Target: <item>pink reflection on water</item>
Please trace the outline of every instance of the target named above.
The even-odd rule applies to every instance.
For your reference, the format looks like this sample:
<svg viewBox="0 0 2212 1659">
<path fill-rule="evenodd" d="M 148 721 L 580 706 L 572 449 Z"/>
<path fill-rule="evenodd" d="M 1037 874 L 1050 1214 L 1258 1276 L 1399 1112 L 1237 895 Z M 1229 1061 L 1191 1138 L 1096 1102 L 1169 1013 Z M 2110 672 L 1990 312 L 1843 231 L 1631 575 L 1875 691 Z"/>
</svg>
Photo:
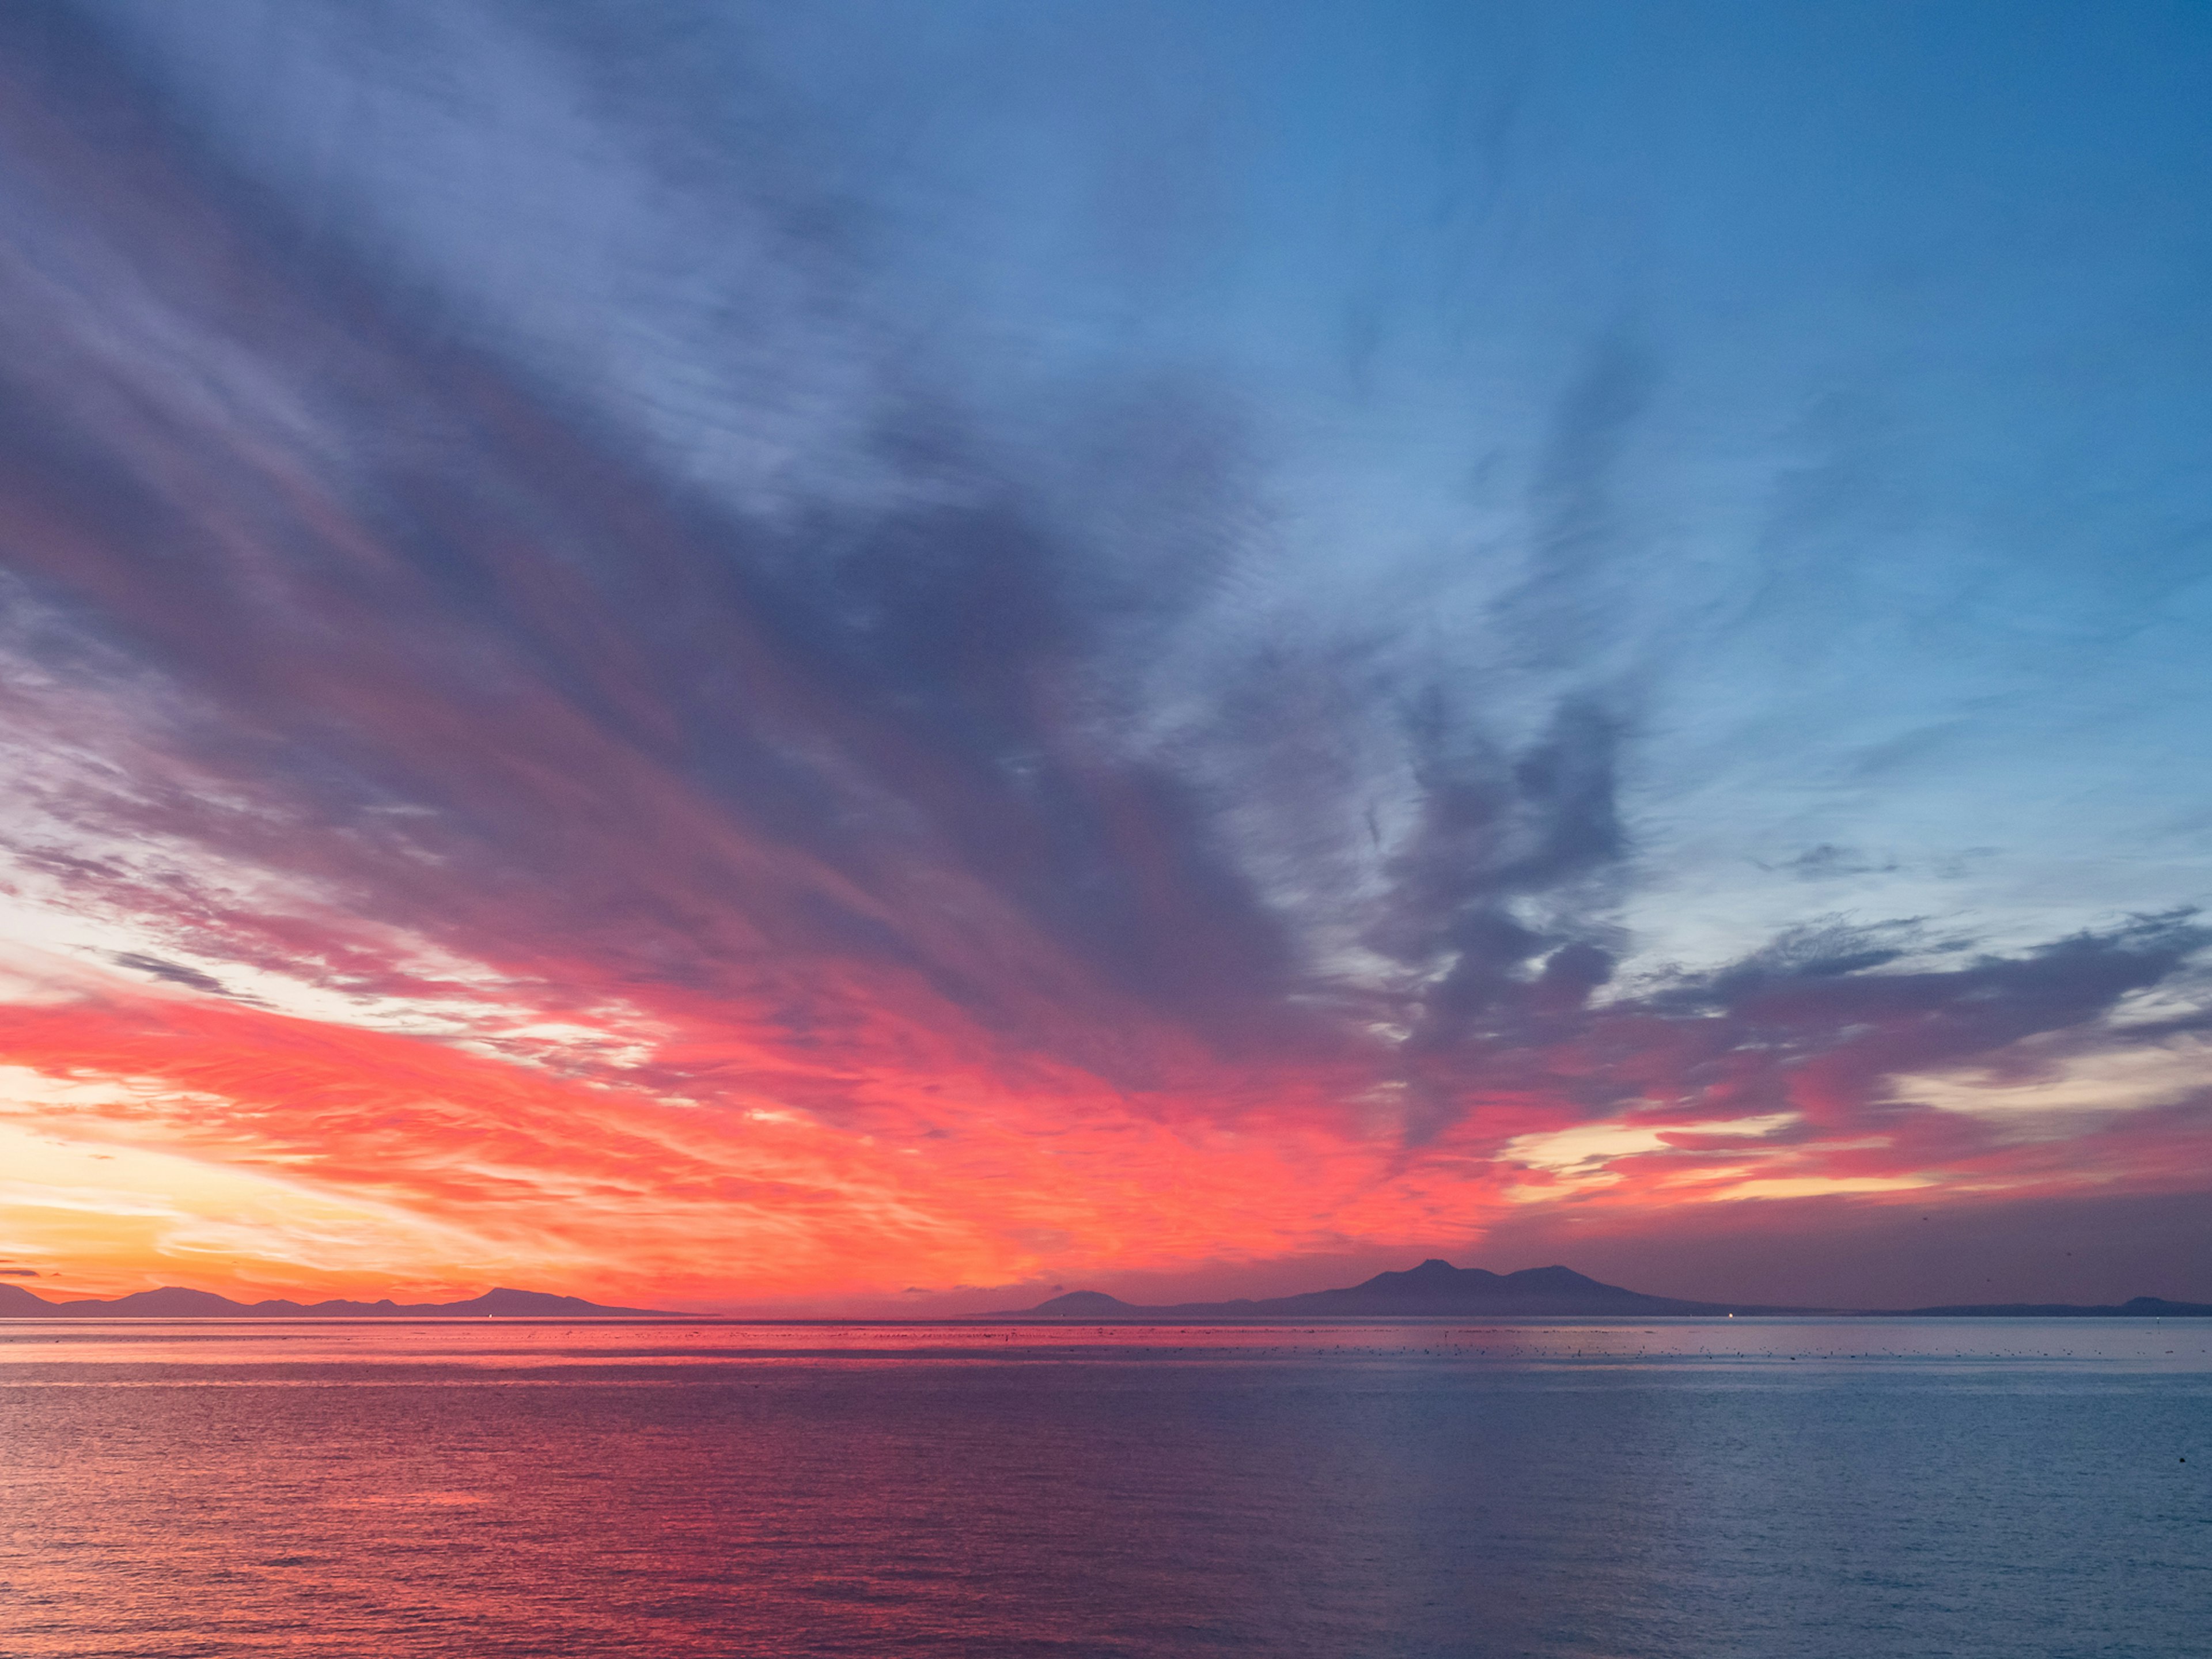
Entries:
<svg viewBox="0 0 2212 1659">
<path fill-rule="evenodd" d="M 911 1654 L 1296 1659 L 1798 1654 L 1824 1659 L 1894 1651 L 1897 1629 L 1925 1631 L 1924 1653 L 2091 1651 L 2121 1595 L 2144 1652 L 2186 1652 L 2202 1621 L 2203 1435 L 2212 1322 L 1838 1321 L 1200 1327 L 672 1323 L 9 1323 L 0 1330 L 0 1652 L 11 1659 L 143 1659 L 281 1651 L 295 1659 L 487 1659 Z"/>
<path fill-rule="evenodd" d="M 495 1371 L 582 1367 L 842 1364 L 896 1360 L 944 1364 L 1340 1362 L 1532 1366 L 1753 1365 L 1960 1362 L 2212 1370 L 2212 1321 L 1830 1318 L 1474 1323 L 1452 1321 L 1293 1325 L 1065 1325 L 925 1322 L 404 1321 L 21 1321 L 0 1324 L 0 1366 L 94 1364 L 135 1366 L 431 1366 Z"/>
</svg>

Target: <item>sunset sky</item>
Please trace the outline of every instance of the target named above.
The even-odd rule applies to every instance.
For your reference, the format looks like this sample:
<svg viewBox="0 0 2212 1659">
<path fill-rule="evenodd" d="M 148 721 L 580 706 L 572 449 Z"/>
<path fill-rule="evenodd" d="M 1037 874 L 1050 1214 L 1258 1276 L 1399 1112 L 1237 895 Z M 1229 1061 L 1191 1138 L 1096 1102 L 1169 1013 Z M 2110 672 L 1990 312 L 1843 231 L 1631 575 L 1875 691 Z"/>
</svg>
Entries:
<svg viewBox="0 0 2212 1659">
<path fill-rule="evenodd" d="M 1152 1299 L 1306 1290 L 1434 1255 L 1503 1270 L 1558 1261 L 1653 1291 L 1832 1302 L 2212 1296 L 2212 11 L 2194 4 L 727 3 L 98 0 L 0 10 L 0 1274 L 46 1296 L 186 1284 L 234 1295 L 468 1296 L 498 1283 L 656 1306 L 754 1311 L 994 1308 L 1081 1285 Z"/>
</svg>

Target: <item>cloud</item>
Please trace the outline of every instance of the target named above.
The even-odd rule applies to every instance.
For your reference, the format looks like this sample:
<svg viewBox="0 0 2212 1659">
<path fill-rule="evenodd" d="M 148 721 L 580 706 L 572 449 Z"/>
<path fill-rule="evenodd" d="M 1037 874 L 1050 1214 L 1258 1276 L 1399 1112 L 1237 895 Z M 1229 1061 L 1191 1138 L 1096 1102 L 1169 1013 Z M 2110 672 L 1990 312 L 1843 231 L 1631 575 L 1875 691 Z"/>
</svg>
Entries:
<svg viewBox="0 0 2212 1659">
<path fill-rule="evenodd" d="M 672 48 L 655 33 L 603 74 L 560 28 L 459 8 L 436 27 L 500 69 L 440 101 L 411 85 L 393 13 L 307 21 L 276 42 L 276 108 L 240 101 L 240 7 L 89 24 L 15 18 L 3 204 L 23 233 L 0 258 L 0 488 L 10 510 L 0 714 L 7 734 L 5 1117 L 47 1171 L 38 1249 L 115 1274 L 209 1258 L 258 1283 L 344 1285 L 366 1260 L 439 1287 L 475 1273 L 616 1278 L 623 1296 L 781 1305 L 844 1285 L 938 1290 L 1468 1239 L 1534 1206 L 1594 1212 L 1949 1187 L 2031 1191 L 2166 1180 L 2202 1117 L 2187 1075 L 2205 930 L 2179 910 L 2000 945 L 1974 919 L 1801 916 L 1747 950 L 1659 963 L 1623 916 L 1656 842 L 1638 785 L 1665 681 L 1692 653 L 1637 614 L 1658 544 L 1637 461 L 1676 368 L 1632 326 L 1598 329 L 1532 430 L 1514 508 L 1481 531 L 1482 575 L 1431 580 L 1456 551 L 1308 581 L 1282 425 L 1235 365 L 1102 370 L 1057 356 L 1048 397 L 966 377 L 913 341 L 890 234 L 821 181 L 805 125 L 693 131 L 633 95 Z M 357 82 L 371 139 L 316 161 L 257 140 Z M 1825 839 L 1775 867 L 1792 885 L 1901 868 Z M 1049 442 L 1009 434 L 1010 410 L 1050 406 Z M 115 53 L 177 91 L 146 100 Z"/>
<path fill-rule="evenodd" d="M 138 953 L 125 951 L 114 953 L 113 959 L 118 965 L 143 973 L 161 980 L 216 995 L 228 994 L 220 981 L 211 975 L 183 965 Z"/>
<path fill-rule="evenodd" d="M 1778 865 L 1760 864 L 1761 869 L 1778 869 L 1806 881 L 1834 879 L 1859 875 L 1893 873 L 1903 867 L 1894 860 L 1879 860 L 1856 849 L 1823 843 L 1808 848 Z"/>
</svg>

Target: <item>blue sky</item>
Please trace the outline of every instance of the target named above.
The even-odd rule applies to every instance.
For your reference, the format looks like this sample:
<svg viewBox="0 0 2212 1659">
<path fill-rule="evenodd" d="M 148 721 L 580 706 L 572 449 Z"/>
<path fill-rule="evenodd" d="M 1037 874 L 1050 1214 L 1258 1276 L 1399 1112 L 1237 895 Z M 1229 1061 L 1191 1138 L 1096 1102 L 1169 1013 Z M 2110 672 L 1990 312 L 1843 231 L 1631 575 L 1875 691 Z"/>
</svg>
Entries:
<svg viewBox="0 0 2212 1659">
<path fill-rule="evenodd" d="M 2021 941 L 2204 895 L 2209 775 L 2201 768 L 2208 427 L 2206 20 L 2193 7 L 1022 6 L 489 9 L 430 23 L 422 9 L 109 8 L 182 98 L 204 101 L 247 170 L 331 193 L 334 234 L 374 215 L 383 255 L 524 335 L 523 352 L 733 492 L 808 466 L 864 490 L 866 409 L 916 380 L 997 466 L 1046 481 L 1075 533 L 1234 536 L 1237 576 L 1176 646 L 1200 658 L 1262 628 L 1358 640 L 1513 725 L 1577 690 L 1619 700 L 1636 732 L 1623 773 L 1638 865 L 1625 914 L 1645 951 L 1709 958 L 1811 913 L 1932 918 Z M 1154 525 L 1079 453 L 1150 398 L 1176 404 L 1236 451 L 1242 524 Z"/>
</svg>

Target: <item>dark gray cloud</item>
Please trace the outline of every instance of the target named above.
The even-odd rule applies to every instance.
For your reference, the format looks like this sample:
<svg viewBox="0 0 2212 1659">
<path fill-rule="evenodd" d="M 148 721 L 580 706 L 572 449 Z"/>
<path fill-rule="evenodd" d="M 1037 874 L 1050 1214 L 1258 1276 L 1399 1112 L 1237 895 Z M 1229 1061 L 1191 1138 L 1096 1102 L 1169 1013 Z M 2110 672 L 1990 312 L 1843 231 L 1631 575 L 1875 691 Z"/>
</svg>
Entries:
<svg viewBox="0 0 2212 1659">
<path fill-rule="evenodd" d="M 1825 842 L 1808 848 L 1790 859 L 1776 864 L 1759 863 L 1759 868 L 1781 871 L 1802 880 L 1812 881 L 1840 878 L 1858 875 L 1893 873 L 1904 867 L 1895 860 L 1880 858 L 1858 849 Z"/>
<path fill-rule="evenodd" d="M 1605 896 L 1601 878 L 1616 866 L 1627 849 L 1615 799 L 1616 726 L 1603 713 L 1583 704 L 1562 708 L 1541 738 L 1517 755 L 1499 755 L 1478 737 L 1454 728 L 1432 702 L 1408 712 L 1421 798 L 1416 829 L 1389 865 L 1394 887 L 1374 944 L 1395 960 L 1436 974 L 1419 994 L 1413 1042 L 1424 1047 L 1455 1042 L 1506 1005 L 1525 1003 L 1542 982 L 1553 1000 L 1568 986 L 1603 983 L 1605 953 L 1588 933 L 1602 932 L 1590 912 Z M 1547 904 L 1578 890 L 1584 903 L 1538 921 Z M 1539 978 L 1532 964 L 1549 952 L 1573 952 Z"/>
<path fill-rule="evenodd" d="M 117 964 L 166 981 L 216 995 L 229 995 L 221 981 L 210 975 L 189 967 L 138 953 L 118 951 L 112 958 Z"/>
</svg>

